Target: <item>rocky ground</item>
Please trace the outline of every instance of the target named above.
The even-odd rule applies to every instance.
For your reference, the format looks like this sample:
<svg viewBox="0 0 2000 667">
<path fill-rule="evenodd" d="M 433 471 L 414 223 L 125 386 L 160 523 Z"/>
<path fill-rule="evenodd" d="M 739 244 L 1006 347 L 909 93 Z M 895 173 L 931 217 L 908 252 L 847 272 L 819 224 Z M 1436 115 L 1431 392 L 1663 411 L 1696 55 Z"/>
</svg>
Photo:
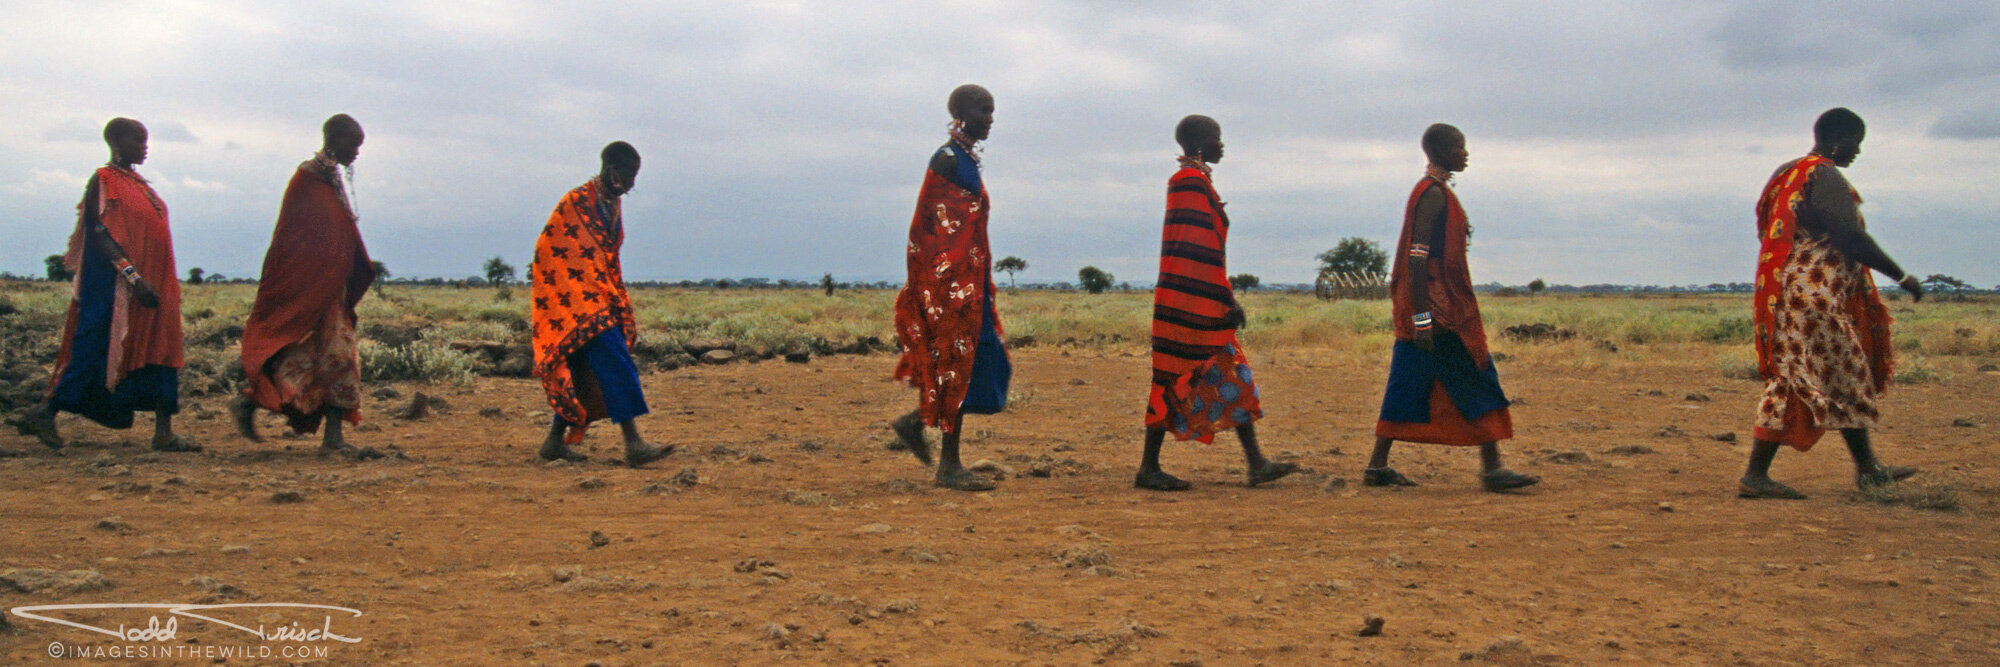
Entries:
<svg viewBox="0 0 2000 667">
<path fill-rule="evenodd" d="M 648 436 L 679 451 L 643 471 L 618 467 L 615 428 L 594 429 L 586 465 L 531 462 L 548 410 L 533 380 L 485 376 L 463 386 L 379 386 L 354 441 L 392 452 L 388 459 L 353 464 L 314 457 L 311 437 L 252 444 L 230 435 L 220 392 L 189 398 L 182 429 L 209 447 L 201 454 L 150 454 L 140 431 L 112 432 L 65 417 L 73 445 L 59 455 L 7 430 L 0 465 L 0 607 L 93 603 L 310 603 L 360 610 L 328 621 L 341 636 L 318 661 L 339 664 L 709 664 L 786 661 L 899 664 L 1579 664 L 1991 664 L 2000 660 L 1999 373 L 1979 372 L 1893 391 L 1877 439 L 1885 458 L 1927 471 L 1892 494 L 1858 495 L 1839 441 L 1781 455 L 1774 473 L 1813 497 L 1802 502 L 1744 501 L 1734 496 L 1756 384 L 1671 360 L 1580 372 L 1556 362 L 1506 361 L 1502 378 L 1520 399 L 1509 463 L 1547 481 L 1518 496 L 1478 492 L 1473 451 L 1423 446 L 1400 449 L 1396 465 L 1424 485 L 1399 491 L 1358 487 L 1384 368 L 1300 349 L 1259 357 L 1267 449 L 1312 471 L 1262 488 L 1244 488 L 1234 440 L 1169 447 L 1167 466 L 1197 484 L 1181 495 L 1133 491 L 1147 361 L 1136 349 L 1052 345 L 1017 351 L 1014 404 L 1005 415 L 968 419 L 968 456 L 1006 477 L 996 492 L 974 495 L 937 490 L 909 455 L 891 450 L 885 421 L 913 403 L 910 391 L 885 380 L 894 358 L 880 354 L 706 365 L 648 374 Z M 104 649 L 143 644 L 9 614 L 0 630 L 0 664 L 46 662 L 50 643 Z M 212 621 L 179 623 L 176 646 L 262 645 Z M 99 626 L 145 627 L 148 613 L 85 609 L 65 617 Z M 251 610 L 234 619 L 251 626 L 323 622 L 292 610 Z M 403 419 L 419 391 L 432 398 L 421 416 Z"/>
</svg>

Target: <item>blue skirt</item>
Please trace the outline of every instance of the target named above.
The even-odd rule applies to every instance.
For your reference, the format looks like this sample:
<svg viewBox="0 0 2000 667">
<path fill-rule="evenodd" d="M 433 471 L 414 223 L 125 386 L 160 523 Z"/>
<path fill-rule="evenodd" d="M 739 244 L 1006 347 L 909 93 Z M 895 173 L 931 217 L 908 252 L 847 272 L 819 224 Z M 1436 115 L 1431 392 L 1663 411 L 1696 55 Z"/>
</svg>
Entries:
<svg viewBox="0 0 2000 667">
<path fill-rule="evenodd" d="M 71 355 L 59 378 L 49 404 L 57 410 L 77 414 L 109 428 L 124 429 L 132 426 L 135 412 L 142 411 L 168 416 L 178 413 L 178 369 L 150 364 L 131 372 L 114 388 L 106 389 L 110 327 L 118 277 L 106 256 L 92 244 L 86 244 L 79 280 L 77 323 L 71 343 Z"/>
<path fill-rule="evenodd" d="M 985 310 L 979 339 L 975 352 L 972 376 L 966 397 L 961 406 L 961 413 L 978 414 L 995 414 L 1005 410 L 1011 377 L 1011 364 L 996 326 L 997 317 L 992 296 L 989 291 L 985 301 Z"/>
<path fill-rule="evenodd" d="M 629 347 L 621 330 L 612 328 L 586 344 L 569 359 L 574 373 L 579 365 L 586 368 L 602 399 L 606 417 L 615 423 L 623 424 L 650 412 L 640 382 L 637 368 L 630 354 Z"/>
<path fill-rule="evenodd" d="M 1426 352 L 1410 341 L 1397 341 L 1393 349 L 1390 375 L 1380 413 L 1380 420 L 1407 423 L 1430 423 L 1430 400 L 1433 383 L 1441 383 L 1454 406 L 1467 422 L 1475 421 L 1490 412 L 1510 406 L 1497 377 L 1497 369 L 1490 365 L 1481 370 L 1456 333 L 1445 331 L 1433 337 L 1434 351 Z"/>
</svg>

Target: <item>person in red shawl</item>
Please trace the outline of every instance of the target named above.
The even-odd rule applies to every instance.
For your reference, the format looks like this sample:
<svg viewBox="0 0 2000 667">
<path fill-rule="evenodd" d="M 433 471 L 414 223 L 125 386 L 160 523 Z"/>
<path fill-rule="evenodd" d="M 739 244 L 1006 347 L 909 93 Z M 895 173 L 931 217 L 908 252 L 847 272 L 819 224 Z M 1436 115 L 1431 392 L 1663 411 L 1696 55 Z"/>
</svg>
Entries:
<svg viewBox="0 0 2000 667">
<path fill-rule="evenodd" d="M 167 209 L 149 183 L 133 169 L 148 157 L 148 130 L 138 121 L 116 117 L 105 126 L 103 136 L 111 151 L 111 160 L 89 179 L 63 263 L 76 274 L 62 341 L 45 404 L 31 415 L 25 427 L 51 449 L 64 446 L 54 419 L 58 411 L 73 412 L 110 428 L 131 428 L 136 410 L 155 413 L 152 448 L 161 451 L 200 451 L 200 447 L 172 430 L 172 416 L 178 412 L 178 370 L 184 363 L 179 290 Z"/>
<path fill-rule="evenodd" d="M 935 485 L 969 492 L 994 489 L 993 482 L 964 468 L 959 457 L 960 432 L 964 413 L 994 414 L 1004 410 L 1011 370 L 995 306 L 987 228 L 990 201 L 983 186 L 975 143 L 987 137 L 993 121 L 994 99 L 985 88 L 968 84 L 953 90 L 946 105 L 953 118 L 950 140 L 933 154 L 920 191 L 906 250 L 908 280 L 895 305 L 895 327 L 903 352 L 893 376 L 918 389 L 918 409 L 890 423 L 901 442 L 925 465 L 932 464 L 923 426 L 937 426 L 943 432 L 935 473 Z"/>
<path fill-rule="evenodd" d="M 1502 465 L 1497 442 L 1513 436 L 1509 405 L 1486 345 L 1486 339 L 1466 257 L 1472 228 L 1450 184 L 1452 175 L 1465 169 L 1470 161 L 1463 133 L 1449 124 L 1433 124 L 1423 134 L 1422 145 L 1430 164 L 1409 197 L 1390 281 L 1395 338 L 1390 373 L 1376 430 L 1377 442 L 1362 481 L 1368 486 L 1413 486 L 1417 483 L 1388 466 L 1392 445 L 1396 440 L 1481 448 L 1481 484 L 1487 491 L 1500 492 L 1535 485 L 1540 478 L 1511 471 Z"/>
<path fill-rule="evenodd" d="M 1837 168 L 1848 167 L 1859 154 L 1866 127 L 1859 115 L 1842 107 L 1822 113 L 1814 125 L 1815 147 L 1809 155 L 1781 166 L 1767 183 L 1757 207 L 1757 231 L 1761 242 L 1754 301 L 1755 345 L 1765 386 L 1758 408 L 1750 457 L 1739 487 L 1741 497 L 1799 499 L 1805 495 L 1769 478 L 1769 468 L 1781 444 L 1806 452 L 1829 430 L 1840 430 L 1855 463 L 1857 485 L 1864 488 L 1903 479 L 1917 472 L 1913 467 L 1883 466 L 1873 453 L 1868 431 L 1880 416 L 1875 401 L 1886 390 L 1893 368 L 1893 350 L 1889 334 L 1891 319 L 1873 283 L 1870 268 L 1892 278 L 1917 301 L 1924 295 L 1919 280 L 1901 269 L 1868 234 L 1858 208 L 1860 198 Z"/>
<path fill-rule="evenodd" d="M 1222 202 L 1213 185 L 1210 164 L 1220 162 L 1224 153 L 1219 124 L 1209 116 L 1189 115 L 1180 121 L 1174 135 L 1182 150 L 1179 169 L 1169 180 L 1159 276 L 1156 284 L 1152 330 L 1152 381 L 1147 403 L 1143 457 L 1134 484 L 1138 488 L 1165 491 L 1185 491 L 1192 485 L 1163 471 L 1158 460 L 1168 430 L 1178 439 L 1210 443 L 1217 432 L 1234 428 L 1244 452 L 1248 485 L 1255 486 L 1296 472 L 1297 464 L 1271 462 L 1261 454 L 1253 423 L 1263 415 L 1247 358 L 1235 333 L 1245 323 L 1245 314 L 1227 278 L 1226 243 L 1231 227 Z"/>
<path fill-rule="evenodd" d="M 641 163 L 639 154 L 628 142 L 616 141 L 602 149 L 600 174 L 568 193 L 553 211 L 539 238 L 528 276 L 531 283 L 534 367 L 554 412 L 548 434 L 538 453 L 543 460 L 584 461 L 585 457 L 569 448 L 582 440 L 590 421 L 608 418 L 622 428 L 626 466 L 638 467 L 669 455 L 673 448 L 651 446 L 641 435 L 634 419 L 649 412 L 629 348 L 637 334 L 633 308 L 623 281 L 620 254 L 624 233 L 620 197 L 634 186 Z"/>
<path fill-rule="evenodd" d="M 242 362 L 249 386 L 229 406 L 240 434 L 260 442 L 253 415 L 258 407 L 285 415 L 295 433 L 310 433 L 325 425 L 320 452 L 358 458 L 379 458 L 382 454 L 371 448 L 356 448 L 343 439 L 342 422 L 360 422 L 360 383 L 355 308 L 376 276 L 359 232 L 348 184 L 342 181 L 342 167 L 350 171 L 366 136 L 359 123 L 343 113 L 329 118 L 322 126 L 323 148 L 296 168 L 285 192 L 269 249 L 265 256 L 258 290 L 241 342 Z"/>
</svg>

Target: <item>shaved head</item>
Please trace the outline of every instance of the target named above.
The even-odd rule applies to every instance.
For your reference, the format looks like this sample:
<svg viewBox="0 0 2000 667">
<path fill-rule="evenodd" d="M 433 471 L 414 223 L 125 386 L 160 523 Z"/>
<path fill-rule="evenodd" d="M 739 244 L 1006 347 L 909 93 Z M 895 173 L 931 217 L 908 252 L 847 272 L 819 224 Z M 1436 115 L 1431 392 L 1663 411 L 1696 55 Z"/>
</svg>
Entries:
<svg viewBox="0 0 2000 667">
<path fill-rule="evenodd" d="M 337 114 L 328 118 L 322 125 L 322 131 L 323 141 L 332 141 L 335 137 L 346 136 L 362 136 L 362 127 L 357 121 L 347 114 Z"/>
<path fill-rule="evenodd" d="M 992 94 L 983 87 L 972 84 L 965 84 L 954 89 L 948 98 L 947 107 L 952 117 L 958 124 L 966 137 L 973 141 L 978 141 L 986 139 L 993 123 L 994 101 Z"/>
<path fill-rule="evenodd" d="M 947 103 L 947 111 L 956 119 L 965 119 L 965 112 L 982 103 L 991 104 L 993 97 L 989 91 L 981 86 L 974 84 L 964 84 L 954 89 L 949 95 Z"/>
<path fill-rule="evenodd" d="M 1865 124 L 1859 115 L 1844 107 L 1836 107 L 1825 112 L 1819 116 L 1814 125 L 1814 134 L 1816 142 L 1823 145 L 1860 137 L 1865 134 Z"/>
<path fill-rule="evenodd" d="M 1426 155 L 1433 164 L 1447 165 L 1450 151 L 1463 142 L 1464 134 L 1454 126 L 1443 123 L 1437 123 L 1428 127 L 1422 137 L 1421 144 Z"/>
<path fill-rule="evenodd" d="M 1194 155 L 1220 135 L 1219 123 L 1210 117 L 1196 114 L 1184 117 L 1176 126 L 1175 139 L 1187 155 Z"/>
<path fill-rule="evenodd" d="M 142 123 L 131 118 L 118 117 L 109 121 L 103 129 L 103 138 L 108 145 L 114 145 L 122 139 L 130 139 L 142 137 L 146 134 L 146 129 Z"/>
<path fill-rule="evenodd" d="M 640 166 L 641 159 L 637 150 L 629 143 L 622 141 L 614 141 L 604 147 L 600 154 L 601 161 L 604 166 L 629 167 L 635 170 Z"/>
</svg>

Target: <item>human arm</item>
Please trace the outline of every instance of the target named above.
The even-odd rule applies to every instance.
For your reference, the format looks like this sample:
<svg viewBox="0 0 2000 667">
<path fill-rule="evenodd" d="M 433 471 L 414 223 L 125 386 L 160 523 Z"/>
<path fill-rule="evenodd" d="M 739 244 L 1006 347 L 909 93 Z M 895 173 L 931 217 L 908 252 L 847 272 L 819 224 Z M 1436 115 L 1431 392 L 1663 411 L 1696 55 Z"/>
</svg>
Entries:
<svg viewBox="0 0 2000 667">
<path fill-rule="evenodd" d="M 1816 168 L 1813 180 L 1807 189 L 1805 206 L 1813 214 L 1802 217 L 1800 225 L 1827 238 L 1827 243 L 1847 257 L 1894 280 L 1916 300 L 1921 300 L 1923 292 L 1919 279 L 1908 274 L 1883 250 L 1865 229 L 1851 188 L 1839 171 L 1832 167 L 1822 166 Z"/>
<path fill-rule="evenodd" d="M 134 298 L 142 307 L 155 308 L 159 305 L 157 293 L 140 275 L 120 246 L 101 222 L 100 183 L 94 175 L 87 185 L 83 206 L 83 220 L 88 242 L 107 257 L 114 271 L 130 284 Z"/>
<path fill-rule="evenodd" d="M 1445 228 L 1446 205 L 1445 196 L 1439 187 L 1431 186 L 1420 196 L 1411 223 L 1409 256 L 1405 258 L 1405 277 L 1406 296 L 1414 314 L 1414 343 L 1426 352 L 1433 349 L 1433 325 L 1428 296 L 1428 258 L 1432 252 L 1442 251 L 1439 232 Z"/>
</svg>

